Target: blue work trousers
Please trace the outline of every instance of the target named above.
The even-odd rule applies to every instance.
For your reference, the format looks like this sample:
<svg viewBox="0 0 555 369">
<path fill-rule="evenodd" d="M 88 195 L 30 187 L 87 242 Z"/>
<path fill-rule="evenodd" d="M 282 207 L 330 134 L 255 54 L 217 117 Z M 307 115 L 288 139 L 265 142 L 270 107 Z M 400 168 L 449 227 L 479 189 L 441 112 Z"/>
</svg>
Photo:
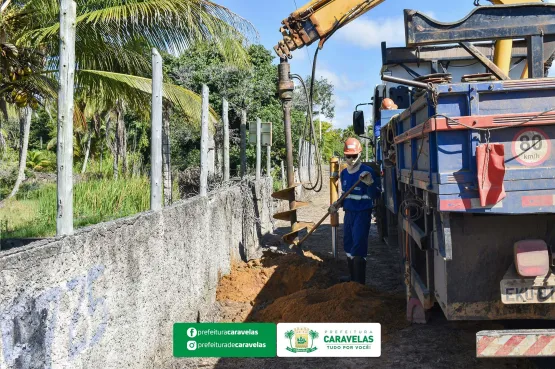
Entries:
<svg viewBox="0 0 555 369">
<path fill-rule="evenodd" d="M 353 257 L 357 256 L 366 257 L 368 252 L 368 243 L 372 209 L 357 212 L 349 211 L 345 211 L 344 222 L 344 248 L 345 252 Z"/>
</svg>

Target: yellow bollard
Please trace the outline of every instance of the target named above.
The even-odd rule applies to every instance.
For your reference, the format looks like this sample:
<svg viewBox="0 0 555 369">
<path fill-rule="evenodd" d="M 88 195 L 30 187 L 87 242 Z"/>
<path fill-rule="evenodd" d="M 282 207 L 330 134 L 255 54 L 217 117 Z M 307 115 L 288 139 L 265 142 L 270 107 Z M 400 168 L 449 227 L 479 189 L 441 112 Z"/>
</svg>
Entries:
<svg viewBox="0 0 555 369">
<path fill-rule="evenodd" d="M 339 188 L 339 178 L 340 170 L 339 159 L 336 157 L 332 157 L 330 160 L 330 204 L 332 204 L 338 200 Z M 338 252 L 337 248 L 338 240 L 338 235 L 337 228 L 339 225 L 339 217 L 338 213 L 330 215 L 330 221 L 332 232 L 332 251 L 334 258 L 338 259 Z"/>
</svg>

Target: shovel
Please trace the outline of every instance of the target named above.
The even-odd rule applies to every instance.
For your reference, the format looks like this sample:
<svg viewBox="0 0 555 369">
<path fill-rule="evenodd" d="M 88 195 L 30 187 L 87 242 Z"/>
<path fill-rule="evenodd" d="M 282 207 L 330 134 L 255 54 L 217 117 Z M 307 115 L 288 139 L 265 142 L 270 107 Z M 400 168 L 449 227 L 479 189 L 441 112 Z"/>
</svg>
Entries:
<svg viewBox="0 0 555 369">
<path fill-rule="evenodd" d="M 312 229 L 297 243 L 296 248 L 301 249 L 301 245 L 306 241 L 327 218 L 331 213 L 329 210 Z M 340 205 L 349 194 L 359 185 L 362 180 L 359 178 L 355 184 L 337 200 L 336 204 Z"/>
</svg>

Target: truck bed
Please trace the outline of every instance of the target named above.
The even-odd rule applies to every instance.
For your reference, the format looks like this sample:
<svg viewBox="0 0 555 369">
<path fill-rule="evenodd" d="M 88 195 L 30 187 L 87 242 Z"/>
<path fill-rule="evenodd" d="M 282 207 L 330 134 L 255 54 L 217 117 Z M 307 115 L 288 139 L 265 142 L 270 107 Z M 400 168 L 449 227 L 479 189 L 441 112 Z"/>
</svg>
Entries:
<svg viewBox="0 0 555 369">
<path fill-rule="evenodd" d="M 435 92 L 427 92 L 399 116 L 396 122 L 397 174 L 401 182 L 438 194 L 438 206 L 441 211 L 457 212 L 517 214 L 555 213 L 555 157 L 553 153 L 553 142 L 555 136 L 555 78 L 471 83 L 437 84 Z M 488 207 L 480 207 L 477 172 L 476 146 L 487 142 L 488 132 L 489 128 L 489 143 L 502 143 L 505 147 L 505 159 L 506 171 L 504 182 L 507 197 L 496 205 Z M 480 128 L 481 130 L 471 129 L 467 127 Z"/>
</svg>

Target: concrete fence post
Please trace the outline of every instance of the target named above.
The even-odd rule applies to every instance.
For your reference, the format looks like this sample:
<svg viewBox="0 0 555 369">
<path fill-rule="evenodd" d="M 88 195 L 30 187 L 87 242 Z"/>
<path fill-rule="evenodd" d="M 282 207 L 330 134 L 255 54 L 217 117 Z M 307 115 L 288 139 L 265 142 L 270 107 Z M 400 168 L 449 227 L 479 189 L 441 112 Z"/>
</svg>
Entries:
<svg viewBox="0 0 555 369">
<path fill-rule="evenodd" d="M 267 176 L 271 177 L 271 147 L 270 145 L 266 145 L 266 147 L 267 169 L 266 167 Z"/>
<path fill-rule="evenodd" d="M 224 97 L 222 106 L 222 109 L 223 135 L 224 133 L 223 152 L 223 178 L 225 182 L 230 181 L 230 173 L 229 150 L 230 146 L 229 139 L 229 106 L 228 102 Z"/>
<path fill-rule="evenodd" d="M 59 76 L 58 113 L 57 122 L 58 126 L 57 139 L 57 211 L 56 232 L 58 236 L 73 234 L 73 129 L 74 95 L 75 53 L 76 17 L 76 2 L 69 0 L 61 0 L 60 7 Z"/>
<path fill-rule="evenodd" d="M 172 195 L 173 183 L 171 168 L 171 158 L 170 135 L 170 117 L 169 108 L 170 107 L 166 106 L 163 112 L 162 146 L 163 166 L 163 182 L 164 206 L 170 206 L 173 201 Z"/>
<path fill-rule="evenodd" d="M 282 188 L 285 189 L 286 187 L 286 180 L 285 169 L 283 159 L 281 162 L 281 170 Z"/>
<path fill-rule="evenodd" d="M 151 209 L 155 211 L 162 209 L 162 131 L 163 109 L 162 81 L 163 77 L 162 66 L 162 57 L 156 49 L 152 49 L 152 65 L 153 69 L 152 80 L 152 95 L 151 118 L 151 193 L 150 201 Z"/>
<path fill-rule="evenodd" d="M 240 133 L 241 137 L 240 150 L 240 158 L 241 162 L 240 173 L 242 179 L 246 174 L 246 130 L 247 118 L 247 114 L 245 110 L 241 110 L 241 118 Z"/>
<path fill-rule="evenodd" d="M 255 176 L 257 184 L 260 180 L 261 174 L 261 162 L 262 158 L 261 147 L 261 119 L 257 117 L 256 122 L 256 155 L 256 172 Z"/>
<path fill-rule="evenodd" d="M 202 103 L 201 126 L 201 136 L 200 165 L 200 190 L 199 192 L 201 196 L 207 196 L 208 188 L 208 174 L 209 170 L 208 165 L 208 154 L 209 146 L 208 148 L 209 132 L 209 90 L 207 85 L 202 85 Z"/>
</svg>

